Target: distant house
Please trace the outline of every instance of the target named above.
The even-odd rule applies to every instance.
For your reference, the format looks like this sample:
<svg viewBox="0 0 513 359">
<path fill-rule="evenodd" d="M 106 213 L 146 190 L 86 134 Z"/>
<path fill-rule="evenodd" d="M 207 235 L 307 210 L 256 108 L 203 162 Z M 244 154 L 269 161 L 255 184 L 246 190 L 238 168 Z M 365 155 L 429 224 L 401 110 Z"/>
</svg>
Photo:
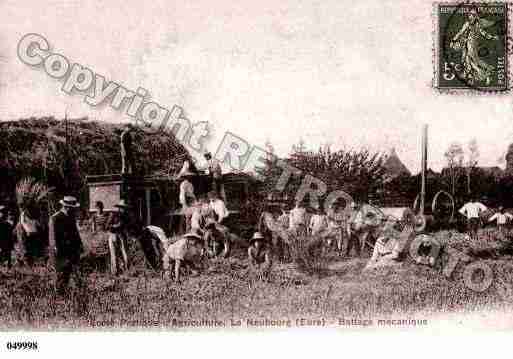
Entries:
<svg viewBox="0 0 513 359">
<path fill-rule="evenodd" d="M 393 147 L 383 165 L 385 169 L 385 175 L 389 181 L 390 180 L 402 176 L 411 176 L 411 173 L 407 167 L 403 163 L 398 156 L 394 148 Z"/>
</svg>

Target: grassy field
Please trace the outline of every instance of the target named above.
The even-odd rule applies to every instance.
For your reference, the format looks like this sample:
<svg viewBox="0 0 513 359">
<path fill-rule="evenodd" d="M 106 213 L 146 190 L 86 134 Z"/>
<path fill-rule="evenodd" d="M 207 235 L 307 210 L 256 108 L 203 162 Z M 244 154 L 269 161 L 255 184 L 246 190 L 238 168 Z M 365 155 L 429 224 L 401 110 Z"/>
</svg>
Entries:
<svg viewBox="0 0 513 359">
<path fill-rule="evenodd" d="M 131 328 L 142 327 L 161 328 L 194 327 L 204 320 L 203 327 L 231 326 L 232 321 L 242 320 L 242 325 L 246 326 L 249 320 L 280 320 L 291 319 L 294 327 L 297 318 L 316 320 L 319 326 L 323 318 L 326 325 L 337 324 L 338 319 L 403 318 L 425 318 L 432 315 L 488 309 L 509 310 L 512 306 L 513 263 L 510 255 L 484 256 L 481 260 L 492 268 L 494 278 L 491 286 L 485 292 L 475 292 L 465 286 L 462 276 L 464 265 L 457 267 L 450 279 L 442 275 L 443 259 L 435 269 L 414 264 L 409 257 L 399 266 L 363 271 L 367 259 L 342 259 L 333 252 L 326 257 L 326 268 L 316 274 L 305 274 L 295 268 L 294 264 L 277 264 L 265 279 L 248 267 L 241 248 L 231 258 L 205 262 L 200 274 L 196 276 L 185 275 L 182 283 L 177 284 L 146 268 L 138 254 L 134 260 L 136 264 L 126 273 L 117 279 L 108 274 L 104 259 L 93 260 L 89 258 L 84 266 L 87 273 L 88 287 L 83 293 L 73 289 L 68 299 L 59 298 L 54 294 L 52 273 L 42 266 L 34 269 L 0 270 L 0 325 L 3 329 L 24 328 L 42 329 L 57 328 Z M 481 241 L 472 244 L 462 236 L 447 232 L 436 234 L 444 244 L 463 251 L 474 247 L 493 248 L 496 238 L 489 232 L 483 232 Z"/>
</svg>

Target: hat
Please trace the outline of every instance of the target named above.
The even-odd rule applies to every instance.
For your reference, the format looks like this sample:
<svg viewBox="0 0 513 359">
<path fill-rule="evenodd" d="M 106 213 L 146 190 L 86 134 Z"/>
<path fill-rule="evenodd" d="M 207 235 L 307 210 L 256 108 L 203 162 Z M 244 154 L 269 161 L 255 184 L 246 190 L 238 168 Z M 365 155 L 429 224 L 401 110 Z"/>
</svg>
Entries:
<svg viewBox="0 0 513 359">
<path fill-rule="evenodd" d="M 254 233 L 252 237 L 253 240 L 262 239 L 264 239 L 264 237 L 261 233 L 257 231 L 257 232 Z"/>
<path fill-rule="evenodd" d="M 76 198 L 72 196 L 64 196 L 64 198 L 58 202 L 63 206 L 66 207 L 71 207 L 75 208 L 80 207 L 80 204 L 78 203 Z"/>
<path fill-rule="evenodd" d="M 114 205 L 115 207 L 122 208 L 129 208 L 129 207 L 125 200 L 123 199 L 121 199 L 118 203 Z"/>
<path fill-rule="evenodd" d="M 265 238 L 259 231 L 255 232 L 250 240 L 250 244 L 251 244 L 258 240 L 262 242 Z"/>
<path fill-rule="evenodd" d="M 196 231 L 198 230 L 191 230 L 191 231 L 185 234 L 184 233 L 184 238 L 193 238 L 199 240 L 203 239 L 202 238 L 201 235 Z"/>
<path fill-rule="evenodd" d="M 217 198 L 218 196 L 216 191 L 209 191 L 208 193 L 208 197 L 211 198 Z"/>
</svg>

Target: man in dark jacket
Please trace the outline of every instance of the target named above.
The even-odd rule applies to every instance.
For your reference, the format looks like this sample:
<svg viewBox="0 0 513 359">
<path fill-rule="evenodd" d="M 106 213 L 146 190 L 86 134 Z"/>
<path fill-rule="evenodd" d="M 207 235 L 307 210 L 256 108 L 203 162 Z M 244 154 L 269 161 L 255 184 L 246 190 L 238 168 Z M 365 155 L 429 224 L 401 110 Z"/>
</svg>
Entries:
<svg viewBox="0 0 513 359">
<path fill-rule="evenodd" d="M 7 221 L 7 217 L 8 211 L 6 206 L 0 204 L 0 265 L 6 262 L 9 268 L 11 267 L 12 263 L 12 251 L 14 247 L 14 240 L 13 225 Z"/>
<path fill-rule="evenodd" d="M 50 257 L 55 266 L 57 277 L 56 285 L 58 293 L 62 295 L 66 290 L 69 284 L 70 276 L 73 274 L 77 287 L 82 288 L 86 285 L 80 271 L 80 257 L 83 250 L 83 246 L 76 222 L 75 211 L 79 206 L 77 200 L 71 196 L 65 196 L 60 202 L 62 208 L 50 218 L 49 225 L 49 241 L 50 245 L 49 252 Z"/>
<path fill-rule="evenodd" d="M 121 135 L 121 144 L 122 166 L 122 174 L 133 174 L 134 159 L 133 152 L 132 135 L 132 131 L 133 127 L 129 122 L 125 127 Z"/>
</svg>

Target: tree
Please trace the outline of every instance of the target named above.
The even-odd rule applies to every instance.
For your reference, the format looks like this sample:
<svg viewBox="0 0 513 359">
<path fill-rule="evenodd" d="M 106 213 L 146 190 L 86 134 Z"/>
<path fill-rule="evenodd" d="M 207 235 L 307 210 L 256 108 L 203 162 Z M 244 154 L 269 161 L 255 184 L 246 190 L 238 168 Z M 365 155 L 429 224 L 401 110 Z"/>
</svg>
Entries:
<svg viewBox="0 0 513 359">
<path fill-rule="evenodd" d="M 453 142 L 444 154 L 447 161 L 447 168 L 449 172 L 450 181 L 451 193 L 454 196 L 456 192 L 456 184 L 457 180 L 461 173 L 461 169 L 463 165 L 464 153 L 461 145 L 457 142 Z"/>
<path fill-rule="evenodd" d="M 312 152 L 306 149 L 303 143 L 295 147 L 289 158 L 283 159 L 287 164 L 300 170 L 301 174 L 292 176 L 281 196 L 289 202 L 293 200 L 305 175 L 310 175 L 324 182 L 327 186 L 327 193 L 336 190 L 342 190 L 348 193 L 356 200 L 364 201 L 368 200 L 369 194 L 375 193 L 377 189 L 382 187 L 385 170 L 383 165 L 384 157 L 378 153 L 372 153 L 367 150 L 344 150 L 332 151 L 329 145 Z M 283 171 L 276 159 L 267 161 L 267 165 L 261 174 L 264 179 L 264 191 L 271 194 L 274 190 L 277 182 Z"/>
<path fill-rule="evenodd" d="M 471 179 L 471 174 L 477 165 L 479 157 L 479 151 L 477 141 L 474 137 L 474 139 L 470 140 L 468 144 L 467 151 L 468 151 L 467 156 L 466 166 L 467 186 L 467 194 L 470 195 L 471 191 L 470 181 Z"/>
</svg>

